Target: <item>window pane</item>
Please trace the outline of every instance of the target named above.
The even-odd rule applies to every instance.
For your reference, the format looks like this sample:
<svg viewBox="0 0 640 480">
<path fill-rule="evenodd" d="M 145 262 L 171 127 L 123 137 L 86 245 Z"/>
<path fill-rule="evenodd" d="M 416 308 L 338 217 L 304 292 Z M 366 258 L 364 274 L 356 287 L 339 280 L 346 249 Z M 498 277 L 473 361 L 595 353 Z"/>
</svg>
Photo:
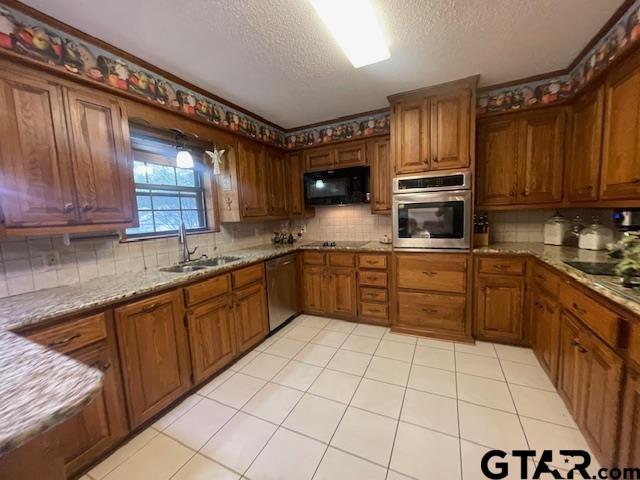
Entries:
<svg viewBox="0 0 640 480">
<path fill-rule="evenodd" d="M 195 179 L 195 173 L 193 169 L 188 169 L 176 168 L 177 185 L 184 186 L 196 186 Z"/>
<path fill-rule="evenodd" d="M 148 183 L 152 184 L 163 185 L 176 185 L 175 173 L 175 169 L 172 167 L 162 165 L 152 164 L 148 164 L 150 168 L 148 168 L 147 175 L 148 179 Z"/>
<path fill-rule="evenodd" d="M 198 211 L 194 210 L 183 211 L 183 219 L 185 223 L 186 229 L 193 229 L 202 228 L 205 226 L 201 222 L 201 216 Z"/>
<path fill-rule="evenodd" d="M 152 206 L 151 205 L 151 197 L 147 195 L 137 195 L 137 204 L 138 210 L 151 210 Z"/>
<path fill-rule="evenodd" d="M 135 183 L 147 183 L 146 173 L 147 171 L 147 167 L 144 162 L 134 161 L 134 179 Z"/>
<path fill-rule="evenodd" d="M 181 201 L 181 208 L 184 210 L 194 210 L 198 209 L 197 201 L 195 196 L 190 196 L 188 197 L 183 195 L 180 199 Z"/>
<path fill-rule="evenodd" d="M 155 232 L 153 220 L 153 213 L 149 211 L 139 211 L 139 227 L 127 229 L 127 233 L 131 235 L 149 233 L 153 233 Z"/>
<path fill-rule="evenodd" d="M 176 196 L 165 196 L 153 195 L 153 208 L 156 210 L 179 210 L 180 208 L 179 198 Z"/>
<path fill-rule="evenodd" d="M 154 215 L 156 227 L 156 231 L 161 232 L 171 231 L 178 230 L 180 226 L 181 222 L 181 211 L 155 211 Z"/>
</svg>

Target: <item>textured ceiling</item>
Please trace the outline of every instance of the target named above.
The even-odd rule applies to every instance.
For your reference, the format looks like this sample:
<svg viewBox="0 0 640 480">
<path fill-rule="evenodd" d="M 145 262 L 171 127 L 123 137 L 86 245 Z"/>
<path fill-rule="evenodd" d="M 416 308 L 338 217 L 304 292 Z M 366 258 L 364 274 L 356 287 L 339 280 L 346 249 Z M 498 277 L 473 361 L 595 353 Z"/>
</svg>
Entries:
<svg viewBox="0 0 640 480">
<path fill-rule="evenodd" d="M 318 18 L 308 0 L 191 0 L 180 2 L 173 0 L 25 0 L 29 5 L 135 55 L 211 92 L 248 109 L 286 128 L 293 127 L 387 106 L 386 95 L 480 73 L 482 85 L 493 84 L 566 67 L 621 4 L 621 0 L 373 0 L 390 44 L 391 60 L 358 69 L 354 69 Z"/>
</svg>

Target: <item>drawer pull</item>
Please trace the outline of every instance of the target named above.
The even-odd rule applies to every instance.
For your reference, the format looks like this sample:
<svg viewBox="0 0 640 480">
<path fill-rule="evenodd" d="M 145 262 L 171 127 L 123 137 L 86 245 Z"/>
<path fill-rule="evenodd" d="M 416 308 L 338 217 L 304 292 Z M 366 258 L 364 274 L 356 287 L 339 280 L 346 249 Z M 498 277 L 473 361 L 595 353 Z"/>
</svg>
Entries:
<svg viewBox="0 0 640 480">
<path fill-rule="evenodd" d="M 377 264 L 377 261 L 373 260 L 367 260 L 365 263 L 369 265 L 373 265 Z"/>
<path fill-rule="evenodd" d="M 380 309 L 376 308 L 368 307 L 368 310 L 371 312 L 379 313 L 380 311 Z"/>
<path fill-rule="evenodd" d="M 100 366 L 100 370 L 104 372 L 105 371 L 106 371 L 112 366 L 111 362 L 107 362 L 109 361 L 106 362 Z"/>
<path fill-rule="evenodd" d="M 63 346 L 68 344 L 80 337 L 81 335 L 80 333 L 76 333 L 64 339 L 56 341 L 51 342 L 47 344 L 47 347 L 51 348 Z"/>
<path fill-rule="evenodd" d="M 428 276 L 428 277 L 432 277 L 438 274 L 436 273 L 438 272 L 428 271 L 423 271 L 422 274 Z"/>
<path fill-rule="evenodd" d="M 510 266 L 508 265 L 501 264 L 497 264 L 493 266 L 495 267 L 493 268 L 500 270 L 506 270 L 510 268 Z"/>
<path fill-rule="evenodd" d="M 577 348 L 580 353 L 586 353 L 587 351 L 587 349 L 583 347 L 577 339 L 574 339 L 573 341 L 573 345 Z"/>
<path fill-rule="evenodd" d="M 543 304 L 539 302 L 535 302 L 534 304 L 536 308 L 541 309 L 543 309 Z"/>
<path fill-rule="evenodd" d="M 572 305 L 573 308 L 578 312 L 582 314 L 586 314 L 587 312 L 587 311 L 583 309 L 575 302 L 573 302 Z"/>
<path fill-rule="evenodd" d="M 547 280 L 545 276 L 540 274 L 536 274 L 536 277 L 542 281 L 546 282 Z"/>
<path fill-rule="evenodd" d="M 160 305 L 157 303 L 153 303 L 143 308 L 142 311 L 144 313 L 149 313 L 155 310 Z"/>
<path fill-rule="evenodd" d="M 438 311 L 437 309 L 427 308 L 423 308 L 423 311 L 426 313 L 430 314 L 434 314 L 438 313 Z"/>
</svg>

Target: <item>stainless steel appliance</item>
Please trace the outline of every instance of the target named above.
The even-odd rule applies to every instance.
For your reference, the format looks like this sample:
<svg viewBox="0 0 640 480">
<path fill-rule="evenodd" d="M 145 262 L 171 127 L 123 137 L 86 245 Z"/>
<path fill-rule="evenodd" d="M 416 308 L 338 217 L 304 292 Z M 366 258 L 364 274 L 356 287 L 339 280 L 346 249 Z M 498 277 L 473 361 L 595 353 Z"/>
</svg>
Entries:
<svg viewBox="0 0 640 480">
<path fill-rule="evenodd" d="M 270 260 L 266 262 L 268 299 L 269 321 L 270 331 L 273 331 L 292 317 L 300 313 L 298 289 L 298 272 L 295 253 Z"/>
<path fill-rule="evenodd" d="M 613 217 L 614 223 L 619 230 L 626 231 L 640 231 L 640 209 L 628 209 L 624 210 L 614 210 Z"/>
<path fill-rule="evenodd" d="M 304 178 L 305 204 L 318 206 L 325 205 L 336 205 L 360 203 L 368 203 L 370 196 L 370 191 L 369 184 L 370 172 L 368 167 L 355 167 L 342 169 L 319 172 L 305 173 Z"/>
<path fill-rule="evenodd" d="M 416 176 L 398 177 L 393 180 L 393 243 L 395 249 L 469 249 L 471 245 L 471 211 L 472 201 L 470 172 L 457 172 L 449 174 L 432 173 Z"/>
</svg>

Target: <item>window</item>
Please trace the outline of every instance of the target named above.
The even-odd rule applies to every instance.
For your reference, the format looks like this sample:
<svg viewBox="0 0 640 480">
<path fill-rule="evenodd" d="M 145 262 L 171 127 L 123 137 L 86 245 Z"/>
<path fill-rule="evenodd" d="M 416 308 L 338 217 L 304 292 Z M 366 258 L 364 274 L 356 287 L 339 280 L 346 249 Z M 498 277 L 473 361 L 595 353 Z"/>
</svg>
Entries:
<svg viewBox="0 0 640 480">
<path fill-rule="evenodd" d="M 200 231 L 208 229 L 205 203 L 205 191 L 203 179 L 203 165 L 196 160 L 202 157 L 202 153 L 193 148 L 194 167 L 189 169 L 177 168 L 175 160 L 176 150 L 173 142 L 134 135 L 132 139 L 134 158 L 134 176 L 137 206 L 140 226 L 125 230 L 128 237 L 164 236 L 176 233 L 183 220 L 188 231 Z"/>
</svg>

